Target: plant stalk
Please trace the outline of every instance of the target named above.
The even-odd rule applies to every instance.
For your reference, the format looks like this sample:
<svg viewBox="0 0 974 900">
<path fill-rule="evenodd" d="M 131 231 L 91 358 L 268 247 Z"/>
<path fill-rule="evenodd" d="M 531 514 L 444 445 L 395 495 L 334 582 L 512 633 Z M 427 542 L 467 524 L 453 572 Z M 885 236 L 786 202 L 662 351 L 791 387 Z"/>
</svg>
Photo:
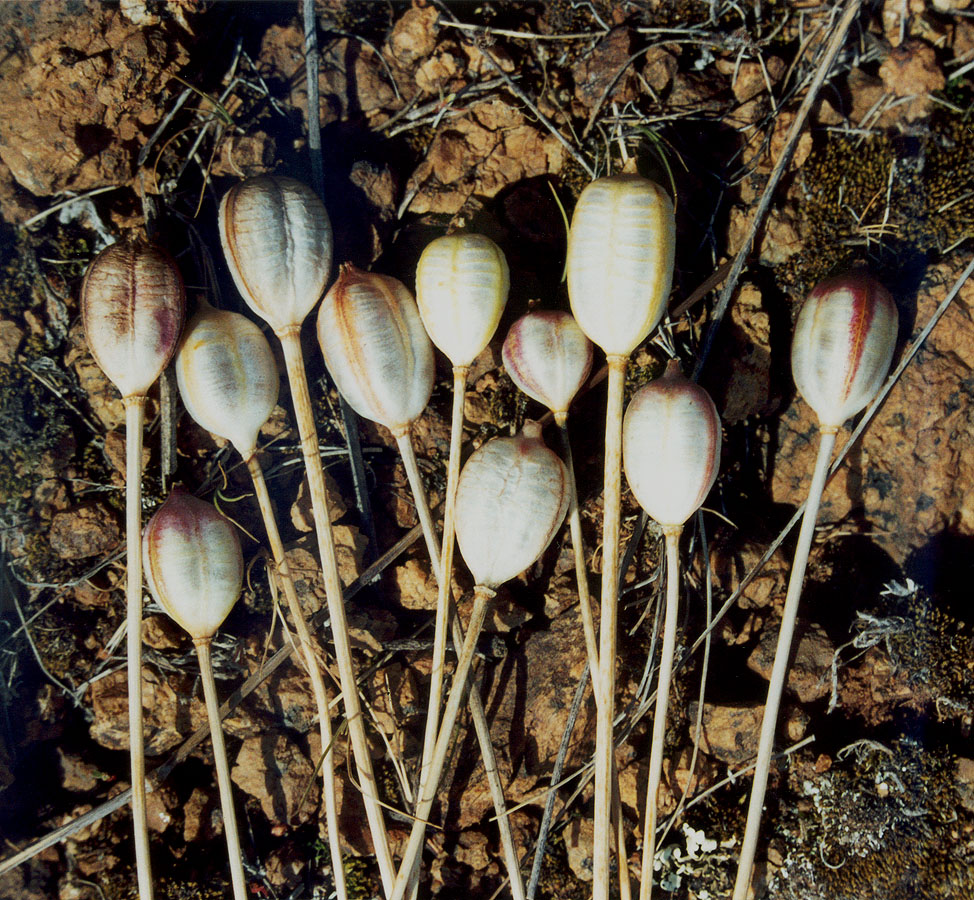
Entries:
<svg viewBox="0 0 974 900">
<path fill-rule="evenodd" d="M 233 803 L 230 773 L 224 741 L 215 682 L 213 674 L 210 649 L 211 638 L 194 640 L 199 660 L 207 713 L 211 733 L 227 846 L 234 900 L 248 900 L 248 896 L 242 861 L 238 830 Z"/>
<path fill-rule="evenodd" d="M 299 649 L 310 679 L 319 717 L 319 728 L 322 752 L 321 772 L 323 781 L 323 796 L 330 853 L 337 897 L 342 900 L 347 896 L 339 833 L 332 730 L 329 709 L 329 698 L 319 662 L 315 654 L 312 636 L 298 599 L 286 557 L 263 472 L 255 454 L 246 461 L 252 478 L 258 503 L 265 526 L 274 562 L 280 576 L 283 591 L 298 638 Z"/>
<path fill-rule="evenodd" d="M 609 371 L 607 394 L 603 505 L 603 545 L 599 661 L 599 679 L 594 685 L 598 693 L 595 765 L 593 875 L 593 900 L 608 900 L 610 873 L 610 818 L 614 753 L 613 734 L 617 622 L 619 534 L 621 503 L 622 423 L 625 377 L 627 358 L 614 355 L 607 358 Z"/>
<path fill-rule="evenodd" d="M 476 684 L 470 682 L 468 686 L 468 705 L 484 764 L 485 772 L 495 811 L 502 845 L 514 900 L 524 900 L 525 895 L 518 857 L 511 832 L 503 789 L 498 770 L 485 711 Z M 437 538 L 424 488 L 420 477 L 408 431 L 407 433 L 396 438 L 401 452 L 434 571 L 441 573 L 441 561 Z M 455 647 L 462 647 L 465 639 L 457 616 L 449 615 L 451 631 Z M 419 863 L 419 857 L 414 872 L 414 883 L 418 883 Z M 421 782 L 420 793 L 428 786 Z M 431 789 L 434 793 L 439 785 L 432 785 Z M 431 752 L 435 741 L 430 744 Z"/>
<path fill-rule="evenodd" d="M 651 744 L 642 863 L 642 877 L 640 887 L 639 900 L 650 900 L 652 894 L 657 816 L 657 798 L 662 769 L 665 728 L 678 618 L 679 584 L 679 540 L 683 526 L 665 526 L 664 530 L 667 566 L 666 608 L 659 669 L 658 686 Z"/>
<path fill-rule="evenodd" d="M 758 839 L 780 702 L 784 687 L 799 602 L 820 503 L 836 438 L 836 429 L 821 429 L 818 453 L 797 544 L 786 596 L 760 735 L 753 782 L 739 864 L 732 900 L 746 900 Z"/>
<path fill-rule="evenodd" d="M 385 892 L 389 893 L 395 878 L 395 870 L 390 851 L 367 739 L 352 658 L 342 593 L 342 585 L 339 577 L 317 436 L 306 377 L 300 341 L 300 326 L 291 326 L 277 334 L 282 343 L 309 486 L 316 533 L 343 699 L 351 744 L 358 774 L 369 827 Z"/>
<path fill-rule="evenodd" d="M 565 463 L 568 472 L 570 497 L 569 522 L 575 561 L 576 581 L 590 672 L 595 673 L 593 681 L 593 694 L 597 707 L 601 700 L 597 681 L 600 672 L 598 646 L 585 561 L 586 556 L 582 531 L 573 458 L 567 424 L 567 413 L 563 411 L 554 413 L 554 419 L 559 428 Z M 611 779 L 613 785 L 611 814 L 617 854 L 619 860 L 620 900 L 629 900 L 631 889 L 629 881 L 624 825 L 622 816 L 615 759 L 613 753 Z"/>
<path fill-rule="evenodd" d="M 141 552 L 142 460 L 145 395 L 124 397 L 126 417 L 126 527 L 127 567 L 126 601 L 127 607 L 127 657 L 129 732 L 132 793 L 132 809 L 137 875 L 140 900 L 153 900 L 153 889 L 146 809 L 145 760 L 143 729 L 142 652 L 142 556 Z"/>
<path fill-rule="evenodd" d="M 402 900 L 411 880 L 412 873 L 421 852 L 429 815 L 436 797 L 436 789 L 429 785 L 438 785 L 448 753 L 458 712 L 489 603 L 496 593 L 479 584 L 474 591 L 474 601 L 466 637 L 462 645 L 445 707 L 439 732 L 428 769 L 426 782 L 418 797 L 414 820 L 406 848 L 390 900 Z"/>
</svg>

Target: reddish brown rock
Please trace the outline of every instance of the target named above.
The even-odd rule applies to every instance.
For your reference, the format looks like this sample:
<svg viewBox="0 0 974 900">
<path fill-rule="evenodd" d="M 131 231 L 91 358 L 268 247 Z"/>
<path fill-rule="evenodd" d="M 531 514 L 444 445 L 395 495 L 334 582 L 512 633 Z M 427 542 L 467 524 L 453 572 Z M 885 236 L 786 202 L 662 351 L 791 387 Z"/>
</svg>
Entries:
<svg viewBox="0 0 974 900">
<path fill-rule="evenodd" d="M 54 514 L 49 535 L 50 546 L 61 559 L 80 559 L 103 554 L 118 547 L 121 532 L 114 513 L 100 503 L 88 503 Z"/>
<path fill-rule="evenodd" d="M 316 815 L 321 782 L 314 774 L 314 766 L 290 737 L 272 732 L 244 740 L 231 771 L 232 781 L 244 792 L 256 798 L 268 819 L 273 823 L 296 825 L 309 821 Z"/>
<path fill-rule="evenodd" d="M 909 41 L 892 50 L 880 67 L 879 74 L 885 89 L 898 97 L 914 97 L 912 101 L 900 107 L 900 113 L 908 122 L 927 116 L 932 110 L 933 102 L 927 96 L 930 92 L 942 90 L 947 83 L 933 48 L 921 41 Z"/>
<path fill-rule="evenodd" d="M 609 91 L 606 102 L 627 102 L 635 96 L 635 77 L 630 62 L 629 69 L 622 71 L 629 61 L 632 51 L 632 37 L 628 28 L 618 27 L 611 30 L 592 50 L 579 59 L 572 69 L 572 74 L 575 84 L 575 97 L 583 106 L 592 107 Z"/>
<path fill-rule="evenodd" d="M 723 762 L 733 765 L 739 765 L 754 757 L 757 751 L 758 736 L 763 716 L 763 705 L 732 706 L 705 703 L 700 748 L 705 753 Z M 698 703 L 692 702 L 689 707 L 690 737 L 694 734 Z"/>
<path fill-rule="evenodd" d="M 827 696 L 831 689 L 830 673 L 835 649 L 822 627 L 814 623 L 803 625 L 796 626 L 797 646 L 793 652 L 786 680 L 786 688 L 798 697 L 802 703 L 810 703 Z M 747 667 L 769 681 L 774 662 L 778 633 L 777 623 L 762 630 L 760 641 L 747 660 Z"/>
</svg>

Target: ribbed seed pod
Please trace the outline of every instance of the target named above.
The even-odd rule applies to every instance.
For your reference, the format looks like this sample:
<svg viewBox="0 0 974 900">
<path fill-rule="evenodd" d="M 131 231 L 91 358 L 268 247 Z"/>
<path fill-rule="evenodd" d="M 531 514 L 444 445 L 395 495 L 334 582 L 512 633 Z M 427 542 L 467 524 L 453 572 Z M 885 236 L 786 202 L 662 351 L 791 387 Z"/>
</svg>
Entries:
<svg viewBox="0 0 974 900">
<path fill-rule="evenodd" d="M 277 401 L 279 388 L 278 370 L 270 345 L 259 327 L 240 313 L 219 310 L 204 301 L 186 329 L 176 355 L 175 366 L 178 386 L 185 406 L 191 417 L 205 429 L 230 441 L 246 462 L 254 454 L 259 430 L 267 421 Z"/>
<path fill-rule="evenodd" d="M 792 347 L 793 377 L 800 393 L 816 413 L 823 428 L 836 428 L 867 405 L 882 385 L 892 360 L 898 330 L 898 313 L 894 302 L 886 288 L 864 270 L 827 279 L 813 289 L 801 310 L 796 322 Z"/>
<path fill-rule="evenodd" d="M 150 591 L 171 617 L 197 641 L 210 639 L 226 618 L 239 597 L 243 580 L 242 554 L 235 527 L 211 505 L 195 497 L 184 489 L 177 487 L 148 523 L 143 534 L 143 564 Z"/>
<path fill-rule="evenodd" d="M 459 479 L 456 511 L 457 539 L 461 553 L 477 584 L 492 589 L 518 575 L 538 559 L 553 538 L 565 517 L 569 501 L 568 474 L 560 459 L 543 444 L 538 426 L 530 422 L 519 436 L 508 438 L 494 438 L 474 453 L 463 468 Z"/>
<path fill-rule="evenodd" d="M 672 203 L 664 190 L 655 183 L 636 175 L 619 175 L 597 179 L 584 189 L 575 208 L 568 239 L 567 264 L 568 289 L 573 314 L 586 335 L 608 355 L 627 356 L 645 339 L 662 317 L 670 291 L 674 261 L 675 223 Z"/>
<path fill-rule="evenodd" d="M 412 422 L 421 415 L 429 401 L 434 381 L 434 362 L 432 345 L 420 318 L 415 300 L 407 288 L 396 278 L 365 272 L 347 263 L 342 266 L 339 278 L 325 296 L 319 309 L 317 320 L 318 341 L 328 370 L 339 390 L 356 412 L 389 428 L 397 436 L 404 433 Z"/>
<path fill-rule="evenodd" d="M 124 397 L 144 395 L 164 370 L 175 350 L 183 322 L 185 306 L 183 281 L 177 267 L 170 255 L 156 245 L 138 239 L 115 243 L 98 254 L 87 269 L 81 289 L 81 306 L 85 335 L 92 353 L 98 364 Z"/>
<path fill-rule="evenodd" d="M 450 360 L 454 366 L 469 366 L 486 346 L 495 332 L 507 300 L 509 285 L 509 271 L 505 256 L 498 246 L 486 236 L 475 234 L 456 234 L 435 239 L 423 251 L 417 267 L 416 284 L 417 300 L 423 323 L 433 342 Z"/>
<path fill-rule="evenodd" d="M 720 420 L 713 402 L 705 390 L 684 377 L 677 361 L 669 363 L 663 376 L 640 389 L 633 398 L 626 412 L 623 427 L 623 456 L 626 475 L 636 499 L 651 517 L 664 526 L 682 526 L 704 501 L 717 476 L 720 456 L 721 436 Z"/>
<path fill-rule="evenodd" d="M 503 362 L 511 378 L 523 392 L 552 410 L 556 417 L 564 414 L 591 371 L 593 355 L 592 344 L 570 314 L 562 311 L 535 311 L 524 315 L 511 326 L 502 348 Z"/>
<path fill-rule="evenodd" d="M 330 276 L 333 246 L 331 225 L 324 206 L 311 188 L 292 178 L 265 175 L 249 179 L 234 186 L 221 201 L 218 222 L 224 254 L 238 290 L 250 308 L 278 333 L 301 323 L 322 296 Z"/>
</svg>

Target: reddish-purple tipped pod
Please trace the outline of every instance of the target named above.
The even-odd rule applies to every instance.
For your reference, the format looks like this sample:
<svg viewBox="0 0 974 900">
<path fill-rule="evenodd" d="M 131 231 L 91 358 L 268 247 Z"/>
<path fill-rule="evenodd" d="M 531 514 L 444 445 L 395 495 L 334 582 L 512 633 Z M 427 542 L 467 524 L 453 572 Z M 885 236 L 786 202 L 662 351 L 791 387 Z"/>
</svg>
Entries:
<svg viewBox="0 0 974 900">
<path fill-rule="evenodd" d="M 81 289 L 81 307 L 85 334 L 92 353 L 98 364 L 124 397 L 144 395 L 158 378 L 174 353 L 182 326 L 185 306 L 183 281 L 173 259 L 160 247 L 142 240 L 119 241 L 101 251 L 89 265 Z"/>
<path fill-rule="evenodd" d="M 797 318 L 792 345 L 792 370 L 797 389 L 818 415 L 822 428 L 837 428 L 869 403 L 881 386 L 892 360 L 898 328 L 898 313 L 894 302 L 886 288 L 864 270 L 826 279 L 812 290 Z"/>
<path fill-rule="evenodd" d="M 180 394 L 191 417 L 209 431 L 229 440 L 246 461 L 254 454 L 258 432 L 268 419 L 277 401 L 279 388 L 278 370 L 270 345 L 259 327 L 241 314 L 217 309 L 204 302 L 187 327 L 177 353 L 175 367 Z"/>
<path fill-rule="evenodd" d="M 171 617 L 196 640 L 209 640 L 224 621 L 239 597 L 243 579 L 242 554 L 235 527 L 210 504 L 177 487 L 146 525 L 143 537 L 143 563 L 150 591 Z"/>
<path fill-rule="evenodd" d="M 626 475 L 636 499 L 652 518 L 664 526 L 681 526 L 700 506 L 712 487 L 718 472 L 721 441 L 720 420 L 712 400 L 705 390 L 684 377 L 676 360 L 669 363 L 663 376 L 640 389 L 633 398 L 626 412 L 623 427 L 623 456 Z"/>
<path fill-rule="evenodd" d="M 511 326 L 502 348 L 503 362 L 510 376 L 523 392 L 552 410 L 557 418 L 563 418 L 571 402 L 588 377 L 591 370 L 593 355 L 592 344 L 570 314 L 562 311 L 535 311 L 524 315 Z"/>
<path fill-rule="evenodd" d="M 522 434 L 509 438 L 494 438 L 473 454 L 461 472 L 457 496 L 457 538 L 461 553 L 477 583 L 492 589 L 516 576 L 537 560 L 551 541 L 565 517 L 569 500 L 567 471 L 558 456 L 545 446 L 536 425 L 529 423 Z"/>
<path fill-rule="evenodd" d="M 225 256 L 238 290 L 250 308 L 279 334 L 289 328 L 299 327 L 323 294 L 331 272 L 332 230 L 326 209 L 310 187 L 292 178 L 265 175 L 249 179 L 234 186 L 222 199 L 219 214 L 219 229 Z"/>
<path fill-rule="evenodd" d="M 317 317 L 317 334 L 326 365 L 339 390 L 356 412 L 387 427 L 397 435 L 404 433 L 413 421 L 420 416 L 428 403 L 433 388 L 434 364 L 432 344 L 423 326 L 415 300 L 403 283 L 394 278 L 360 270 L 350 264 L 342 265 L 340 276 L 324 297 Z"/>
</svg>

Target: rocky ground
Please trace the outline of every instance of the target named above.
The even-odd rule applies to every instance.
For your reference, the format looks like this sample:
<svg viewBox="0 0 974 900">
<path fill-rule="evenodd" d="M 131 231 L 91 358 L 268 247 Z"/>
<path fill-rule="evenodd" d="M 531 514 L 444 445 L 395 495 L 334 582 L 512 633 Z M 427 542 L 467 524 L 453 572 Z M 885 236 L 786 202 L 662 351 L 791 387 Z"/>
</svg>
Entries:
<svg viewBox="0 0 974 900">
<path fill-rule="evenodd" d="M 0 824 L 5 859 L 125 789 L 128 770 L 124 646 L 124 417 L 120 400 L 87 350 L 76 297 L 85 265 L 106 242 L 151 224 L 181 264 L 191 302 L 201 296 L 241 309 L 220 254 L 214 214 L 221 195 L 242 176 L 272 171 L 310 180 L 303 34 L 298 4 L 50 0 L 0 6 L 0 485 L 3 567 L 0 571 Z M 512 296 L 497 338 L 475 364 L 465 404 L 472 446 L 542 413 L 504 374 L 498 347 L 508 325 L 531 306 L 564 307 L 564 217 L 592 172 L 618 171 L 626 154 L 676 194 L 678 216 L 677 270 L 666 338 L 692 368 L 729 260 L 739 249 L 838 16 L 831 3 L 765 2 L 344 3 L 317 2 L 326 200 L 335 229 L 336 257 L 411 281 L 421 247 L 446 229 L 473 228 L 498 240 L 512 267 Z M 730 895 L 749 779 L 734 777 L 752 756 L 791 559 L 788 540 L 715 626 L 707 655 L 691 647 L 804 498 L 815 451 L 815 421 L 789 379 L 790 322 L 804 294 L 823 275 L 864 260 L 893 292 L 901 313 L 900 352 L 927 321 L 968 262 L 974 223 L 974 10 L 967 0 L 866 2 L 798 140 L 703 374 L 724 419 L 724 459 L 703 523 L 685 542 L 684 613 L 667 737 L 663 813 L 685 804 L 660 846 L 661 896 L 707 900 Z M 831 483 L 819 518 L 779 736 L 786 756 L 773 769 L 755 897 L 849 900 L 969 897 L 974 889 L 974 644 L 968 622 L 974 539 L 971 389 L 974 385 L 974 283 L 966 284 Z M 417 522 L 389 432 L 361 424 L 378 548 L 354 504 L 336 398 L 309 333 L 308 358 L 326 463 L 364 697 L 387 802 L 402 809 L 422 737 L 434 589 L 422 545 L 413 541 L 368 584 L 361 573 Z M 247 538 L 248 586 L 215 646 L 218 682 L 225 697 L 252 679 L 225 724 L 253 897 L 326 897 L 331 881 L 314 768 L 320 749 L 308 682 L 294 662 L 268 667 L 287 640 L 276 625 L 264 550 Z M 532 855 L 547 787 L 585 666 L 569 538 L 562 534 L 542 562 L 502 591 L 482 649 L 483 690 L 519 850 Z M 226 896 L 221 826 L 209 741 L 202 741 L 149 794 L 160 898 Z M 424 892 L 490 898 L 503 882 L 497 831 L 467 721 L 463 720 L 429 840 Z M 618 681 L 627 737 L 617 757 L 632 873 L 637 878 L 651 717 L 645 713 L 662 541 L 651 524 L 625 577 Z M 253 536 L 262 528 L 246 472 L 225 443 L 197 427 L 162 388 L 149 398 L 144 514 L 152 513 L 175 479 L 216 504 Z M 81 900 L 135 896 L 129 812 L 123 806 L 0 874 L 0 897 Z M 146 741 L 150 770 L 165 763 L 206 720 L 192 643 L 151 603 L 145 618 Z M 261 450 L 303 601 L 315 612 L 323 603 L 289 397 L 284 389 Z M 561 788 L 537 896 L 551 900 L 589 896 L 592 789 L 580 778 Z M 572 409 L 575 453 L 593 589 L 600 578 L 602 390 L 593 388 Z M 433 504 L 443 493 L 451 383 L 444 359 L 431 405 L 416 429 L 417 448 Z M 346 864 L 353 898 L 377 896 L 379 885 L 352 778 L 340 765 Z M 566 774 L 585 769 L 594 748 L 594 704 L 586 691 L 567 747 Z M 631 388 L 658 374 L 667 355 L 653 342 L 633 355 Z M 625 493 L 623 534 L 633 534 L 639 509 Z M 409 825 L 392 819 L 395 842 Z M 175 455 L 166 436 L 176 416 Z"/>
</svg>

